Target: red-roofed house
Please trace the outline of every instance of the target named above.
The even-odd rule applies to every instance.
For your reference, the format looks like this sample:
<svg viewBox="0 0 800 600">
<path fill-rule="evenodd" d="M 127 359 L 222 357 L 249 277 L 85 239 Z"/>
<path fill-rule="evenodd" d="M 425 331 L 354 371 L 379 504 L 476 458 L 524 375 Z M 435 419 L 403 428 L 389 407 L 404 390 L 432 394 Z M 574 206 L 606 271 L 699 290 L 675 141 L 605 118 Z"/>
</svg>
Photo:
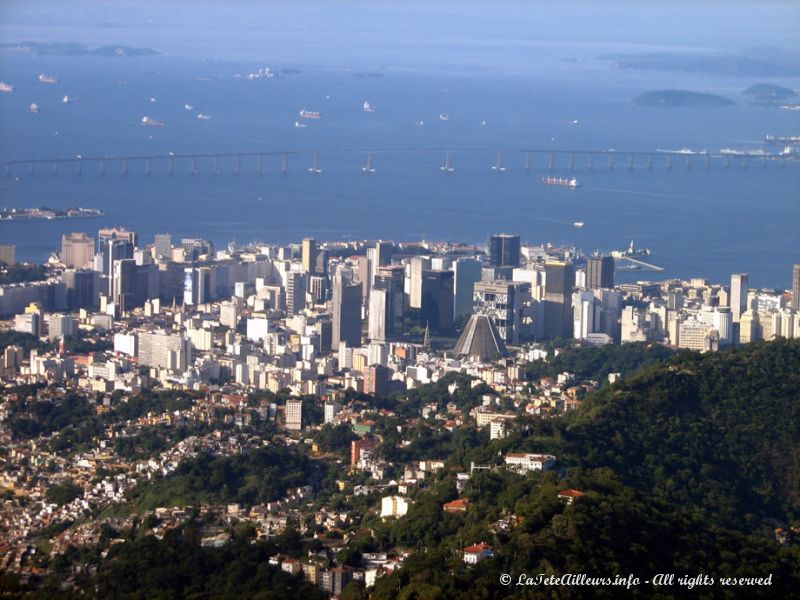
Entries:
<svg viewBox="0 0 800 600">
<path fill-rule="evenodd" d="M 448 502 L 443 505 L 443 511 L 450 513 L 465 513 L 469 507 L 470 501 L 466 498 L 458 499 L 451 502 Z"/>
<path fill-rule="evenodd" d="M 464 548 L 463 559 L 466 564 L 474 565 L 484 559 L 493 557 L 494 553 L 491 546 L 483 542 L 466 548 Z"/>
</svg>

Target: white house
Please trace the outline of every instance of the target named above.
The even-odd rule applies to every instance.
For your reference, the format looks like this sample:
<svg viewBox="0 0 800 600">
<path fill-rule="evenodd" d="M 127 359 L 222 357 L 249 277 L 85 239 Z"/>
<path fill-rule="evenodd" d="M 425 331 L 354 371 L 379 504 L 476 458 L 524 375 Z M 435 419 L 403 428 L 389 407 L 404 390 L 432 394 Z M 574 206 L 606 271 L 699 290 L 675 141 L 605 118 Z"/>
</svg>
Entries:
<svg viewBox="0 0 800 600">
<path fill-rule="evenodd" d="M 552 469 L 556 461 L 556 457 L 551 455 L 526 453 L 510 453 L 505 456 L 505 462 L 508 468 L 523 472 L 539 471 Z"/>
</svg>

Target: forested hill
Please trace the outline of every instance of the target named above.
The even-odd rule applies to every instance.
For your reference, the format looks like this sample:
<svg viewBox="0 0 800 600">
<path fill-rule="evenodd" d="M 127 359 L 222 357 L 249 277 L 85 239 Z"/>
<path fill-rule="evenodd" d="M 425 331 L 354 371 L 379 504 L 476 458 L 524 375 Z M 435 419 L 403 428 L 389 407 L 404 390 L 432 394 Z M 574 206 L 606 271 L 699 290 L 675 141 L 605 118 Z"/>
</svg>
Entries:
<svg viewBox="0 0 800 600">
<path fill-rule="evenodd" d="M 617 385 L 609 387 L 588 398 L 580 410 L 566 417 L 560 429 L 565 461 L 585 468 L 611 467 L 625 483 L 725 525 L 752 531 L 764 525 L 768 516 L 782 521 L 800 518 L 800 340 L 779 340 L 713 354 L 684 353 L 660 366 L 649 368 Z"/>
</svg>

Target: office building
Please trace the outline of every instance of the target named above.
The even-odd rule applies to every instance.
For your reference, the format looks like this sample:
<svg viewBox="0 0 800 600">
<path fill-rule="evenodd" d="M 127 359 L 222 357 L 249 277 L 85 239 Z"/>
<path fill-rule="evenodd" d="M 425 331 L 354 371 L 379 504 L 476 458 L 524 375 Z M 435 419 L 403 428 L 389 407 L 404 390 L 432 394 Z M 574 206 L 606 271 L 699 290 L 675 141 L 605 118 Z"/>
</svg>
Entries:
<svg viewBox="0 0 800 600">
<path fill-rule="evenodd" d="M 131 259 L 124 259 L 122 260 L 115 260 L 113 264 L 111 300 L 118 308 L 120 313 L 133 309 L 136 303 L 137 266 L 135 260 Z"/>
<path fill-rule="evenodd" d="M 516 235 L 502 234 L 496 234 L 489 237 L 489 265 L 496 267 L 518 267 L 520 263 L 521 250 L 520 237 Z"/>
<path fill-rule="evenodd" d="M 572 298 L 572 291 L 575 278 L 573 265 L 569 262 L 557 261 L 545 262 L 545 274 L 544 321 L 543 334 L 545 338 L 552 339 L 557 337 L 566 338 L 571 338 L 573 325 Z"/>
<path fill-rule="evenodd" d="M 420 325 L 429 327 L 431 331 L 440 332 L 448 332 L 452 329 L 453 319 L 454 273 L 450 271 L 434 270 L 424 270 L 422 276 L 422 305 L 420 311 Z"/>
<path fill-rule="evenodd" d="M 613 256 L 592 256 L 587 259 L 585 275 L 585 287 L 588 289 L 600 289 L 602 288 L 609 289 L 614 287 L 615 262 Z"/>
<path fill-rule="evenodd" d="M 312 238 L 306 238 L 302 240 L 302 251 L 301 249 L 302 257 L 302 270 L 310 274 L 317 274 L 316 265 L 316 241 Z"/>
<path fill-rule="evenodd" d="M 409 298 L 409 308 L 419 309 L 422 305 L 422 284 L 423 272 L 430 267 L 430 260 L 426 257 L 416 256 L 411 259 L 409 263 L 409 270 L 408 274 L 409 282 L 408 290 Z"/>
<path fill-rule="evenodd" d="M 52 314 L 48 316 L 48 339 L 52 341 L 73 336 L 77 333 L 77 324 L 75 319 L 71 315 L 57 314 Z"/>
<path fill-rule="evenodd" d="M 204 304 L 213 300 L 212 287 L 212 270 L 208 267 L 188 267 L 184 269 L 183 303 L 188 306 Z"/>
<path fill-rule="evenodd" d="M 172 239 L 170 234 L 155 234 L 154 239 L 154 250 L 155 258 L 159 259 L 172 260 Z"/>
<path fill-rule="evenodd" d="M 390 292 L 382 289 L 373 289 L 370 293 L 368 311 L 368 338 L 371 340 L 377 340 L 384 341 L 388 339 L 390 303 Z"/>
<path fill-rule="evenodd" d="M 137 349 L 139 365 L 167 369 L 182 372 L 186 370 L 191 360 L 191 344 L 189 340 L 184 338 L 179 334 L 169 334 L 165 332 L 142 332 L 138 333 Z"/>
<path fill-rule="evenodd" d="M 288 317 L 292 317 L 297 314 L 301 313 L 305 309 L 306 303 L 306 273 L 299 271 L 289 271 L 286 276 L 286 313 Z"/>
<path fill-rule="evenodd" d="M 84 268 L 91 265 L 95 254 L 95 246 L 94 239 L 85 233 L 70 233 L 62 236 L 61 255 L 61 260 L 68 268 Z"/>
<path fill-rule="evenodd" d="M 349 283 L 341 272 L 334 277 L 332 296 L 332 347 L 339 348 L 340 342 L 344 342 L 351 347 L 355 347 L 361 345 L 361 296 L 362 286 L 357 283 Z"/>
<path fill-rule="evenodd" d="M 491 321 L 503 341 L 507 344 L 518 344 L 531 334 L 530 328 L 525 327 L 525 314 L 531 300 L 531 287 L 529 283 L 517 283 L 509 281 L 498 280 L 491 282 L 479 281 L 474 284 L 473 300 L 475 313 L 486 315 Z"/>
<path fill-rule="evenodd" d="M 747 305 L 748 283 L 748 274 L 744 273 L 740 273 L 731 275 L 730 305 L 733 322 L 738 323 L 743 312 L 750 310 Z"/>
<path fill-rule="evenodd" d="M 387 330 L 387 335 L 390 336 L 402 335 L 403 331 L 403 319 L 405 303 L 404 286 L 404 267 L 400 265 L 392 265 L 378 267 L 374 278 L 373 289 L 386 291 L 388 295 Z"/>
<path fill-rule="evenodd" d="M 792 307 L 794 311 L 800 312 L 800 264 L 794 264 L 793 267 L 792 290 L 793 295 L 792 298 Z"/>
<path fill-rule="evenodd" d="M 481 280 L 482 268 L 482 264 L 479 260 L 472 258 L 459 258 L 453 264 L 452 269 L 454 273 L 454 317 L 457 318 L 471 314 L 473 311 L 473 299 L 474 285 Z"/>
<path fill-rule="evenodd" d="M 98 305 L 99 299 L 99 275 L 96 271 L 85 269 L 66 269 L 62 274 L 62 279 L 66 288 L 66 299 L 67 309 L 72 310 L 77 310 L 83 308 L 92 308 Z"/>
<path fill-rule="evenodd" d="M 285 421 L 287 430 L 292 431 L 298 431 L 302 430 L 302 400 L 296 399 L 290 399 L 286 401 L 285 414 Z"/>
<path fill-rule="evenodd" d="M 391 373 L 391 369 L 381 364 L 373 364 L 365 368 L 364 377 L 365 392 L 377 396 L 383 396 L 390 391 Z"/>
</svg>

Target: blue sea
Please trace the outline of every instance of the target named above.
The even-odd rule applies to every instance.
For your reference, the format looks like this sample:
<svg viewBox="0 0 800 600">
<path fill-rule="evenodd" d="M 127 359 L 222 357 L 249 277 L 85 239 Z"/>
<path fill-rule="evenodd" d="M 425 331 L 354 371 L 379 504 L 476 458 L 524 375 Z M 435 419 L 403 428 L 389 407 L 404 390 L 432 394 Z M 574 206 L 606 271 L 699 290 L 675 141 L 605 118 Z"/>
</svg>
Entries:
<svg viewBox="0 0 800 600">
<path fill-rule="evenodd" d="M 597 55 L 631 49 L 630 44 L 543 43 L 522 48 L 513 69 L 501 61 L 482 60 L 478 69 L 469 54 L 486 48 L 466 42 L 432 62 L 390 62 L 387 48 L 370 60 L 312 61 L 307 49 L 293 60 L 284 39 L 279 53 L 220 52 L 206 59 L 175 51 L 152 57 L 114 58 L 1 55 L 0 79 L 16 85 L 14 94 L 0 94 L 0 159 L 246 152 L 289 152 L 289 173 L 281 173 L 281 155 L 264 155 L 263 174 L 257 175 L 255 158 L 244 158 L 237 176 L 231 158 L 219 161 L 220 174 L 212 174 L 210 158 L 198 161 L 199 174 L 190 174 L 188 161 L 175 161 L 175 174 L 168 175 L 165 161 L 153 162 L 148 176 L 141 161 L 131 161 L 124 177 L 118 163 L 107 162 L 104 176 L 88 161 L 78 177 L 71 165 L 62 165 L 56 177 L 50 164 L 39 164 L 33 177 L 22 164 L 0 180 L 0 206 L 96 207 L 107 215 L 96 219 L 0 222 L 0 243 L 17 245 L 18 260 L 42 261 L 59 248 L 63 233 L 120 225 L 137 231 L 145 244 L 157 233 L 212 239 L 215 243 L 262 241 L 289 243 L 310 235 L 320 240 L 389 239 L 397 241 L 448 240 L 480 244 L 493 232 L 517 233 L 528 243 L 574 244 L 586 251 L 620 249 L 630 244 L 650 248 L 652 262 L 663 267 L 664 272 L 628 274 L 635 278 L 704 277 L 723 283 L 734 272 L 749 272 L 752 285 L 788 288 L 792 264 L 800 261 L 800 165 L 733 161 L 727 170 L 717 161 L 707 170 L 698 156 L 687 170 L 684 158 L 676 158 L 670 171 L 657 154 L 651 171 L 640 156 L 631 171 L 624 151 L 759 149 L 766 134 L 800 135 L 799 113 L 746 105 L 740 91 L 755 83 L 769 82 L 800 89 L 800 79 L 709 76 L 697 74 L 617 70 Z M 671 88 L 722 94 L 739 102 L 728 108 L 648 108 L 634 105 L 632 99 L 644 91 Z M 607 169 L 607 156 L 595 156 L 593 171 L 578 154 L 574 173 L 562 154 L 550 173 L 547 153 L 535 153 L 532 173 L 523 169 L 526 149 L 616 150 L 615 168 Z M 582 186 L 575 190 L 542 185 L 544 175 L 576 177 Z M 292 69 L 281 77 L 253 80 L 235 76 L 266 67 Z M 294 126 L 301 108 L 320 112 L 323 118 Z M 492 172 L 497 151 L 504 151 L 505 173 Z M 51 86 L 37 81 L 38 72 L 56 75 L 60 83 Z M 314 151 L 319 151 L 321 173 L 308 173 Z M 164 121 L 165 127 L 142 126 L 144 115 Z M 376 173 L 361 172 L 370 148 Z M 449 149 L 455 172 L 439 170 Z M 111 31 L 102 41 L 130 42 Z M 372 114 L 361 109 L 365 100 L 376 107 Z M 38 115 L 28 111 L 31 101 L 40 106 Z M 157 38 L 143 40 L 160 49 Z M 64 94 L 78 100 L 64 105 Z"/>
</svg>

